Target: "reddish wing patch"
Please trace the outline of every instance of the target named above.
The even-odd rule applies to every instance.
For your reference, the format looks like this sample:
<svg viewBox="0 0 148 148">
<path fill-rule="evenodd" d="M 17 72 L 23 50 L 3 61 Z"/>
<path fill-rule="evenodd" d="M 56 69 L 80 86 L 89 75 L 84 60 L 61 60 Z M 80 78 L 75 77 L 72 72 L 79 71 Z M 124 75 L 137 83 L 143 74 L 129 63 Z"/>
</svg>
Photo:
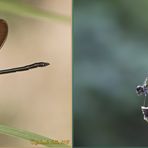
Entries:
<svg viewBox="0 0 148 148">
<path fill-rule="evenodd" d="M 0 49 L 2 47 L 7 37 L 8 31 L 8 26 L 6 21 L 2 19 L 0 19 Z"/>
</svg>

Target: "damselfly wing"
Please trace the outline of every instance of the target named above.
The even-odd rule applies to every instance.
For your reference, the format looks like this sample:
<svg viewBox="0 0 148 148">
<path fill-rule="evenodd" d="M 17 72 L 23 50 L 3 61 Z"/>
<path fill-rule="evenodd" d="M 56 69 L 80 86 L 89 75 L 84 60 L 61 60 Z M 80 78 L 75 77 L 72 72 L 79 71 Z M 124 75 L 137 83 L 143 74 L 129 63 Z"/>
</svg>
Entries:
<svg viewBox="0 0 148 148">
<path fill-rule="evenodd" d="M 8 33 L 8 26 L 5 20 L 1 19 L 0 20 L 0 49 L 2 47 L 7 37 Z"/>
</svg>

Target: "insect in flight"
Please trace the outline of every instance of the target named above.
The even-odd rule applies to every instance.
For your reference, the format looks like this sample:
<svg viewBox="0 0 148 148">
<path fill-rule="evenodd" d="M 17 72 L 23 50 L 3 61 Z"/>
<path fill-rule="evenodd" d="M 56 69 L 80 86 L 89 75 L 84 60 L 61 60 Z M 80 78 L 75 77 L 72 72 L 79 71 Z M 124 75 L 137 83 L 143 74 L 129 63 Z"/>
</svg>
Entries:
<svg viewBox="0 0 148 148">
<path fill-rule="evenodd" d="M 0 74 L 5 74 L 17 72 L 21 71 L 25 71 L 31 69 L 39 67 L 44 67 L 49 65 L 49 63 L 45 62 L 39 62 L 35 63 L 28 65 L 20 67 L 12 68 L 8 69 L 0 70 Z M 8 33 L 8 26 L 6 21 L 2 19 L 0 19 L 0 48 L 2 47 L 7 37 Z"/>
<path fill-rule="evenodd" d="M 144 95 L 145 96 L 144 105 L 145 107 L 145 103 L 148 92 L 148 78 L 147 76 L 143 84 L 144 85 L 138 85 L 136 88 L 136 92 L 139 96 Z"/>
<path fill-rule="evenodd" d="M 146 98 L 148 94 L 148 78 L 147 76 L 143 84 L 144 85 L 139 85 L 136 87 L 136 91 L 139 96 L 142 95 L 146 96 L 145 97 L 143 106 L 141 106 L 141 109 L 144 116 L 144 120 L 148 122 L 148 107 L 146 107 L 145 103 L 146 105 Z"/>
</svg>

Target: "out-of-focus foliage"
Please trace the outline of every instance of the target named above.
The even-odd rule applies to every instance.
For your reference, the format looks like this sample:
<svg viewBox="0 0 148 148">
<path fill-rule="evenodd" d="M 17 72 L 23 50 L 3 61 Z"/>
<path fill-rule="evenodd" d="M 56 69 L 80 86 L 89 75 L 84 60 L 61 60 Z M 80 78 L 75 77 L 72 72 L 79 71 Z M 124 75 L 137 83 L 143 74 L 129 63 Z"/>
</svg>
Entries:
<svg viewBox="0 0 148 148">
<path fill-rule="evenodd" d="M 135 89 L 138 84 L 142 84 L 146 76 L 148 76 L 148 0 L 86 0 L 74 0 L 74 42 L 74 99 L 74 146 L 97 146 L 95 145 L 103 146 L 148 146 L 148 124 L 143 120 L 143 116 L 141 111 L 141 107 L 144 97 L 138 97 L 135 92 Z"/>
<path fill-rule="evenodd" d="M 8 13 L 17 15 L 21 16 L 32 17 L 30 18 L 46 19 L 58 20 L 66 22 L 68 21 L 69 23 L 70 18 L 69 16 L 65 16 L 60 14 L 58 14 L 54 12 L 42 10 L 34 6 L 32 6 L 26 3 L 21 0 L 0 0 L 0 12 Z"/>
</svg>

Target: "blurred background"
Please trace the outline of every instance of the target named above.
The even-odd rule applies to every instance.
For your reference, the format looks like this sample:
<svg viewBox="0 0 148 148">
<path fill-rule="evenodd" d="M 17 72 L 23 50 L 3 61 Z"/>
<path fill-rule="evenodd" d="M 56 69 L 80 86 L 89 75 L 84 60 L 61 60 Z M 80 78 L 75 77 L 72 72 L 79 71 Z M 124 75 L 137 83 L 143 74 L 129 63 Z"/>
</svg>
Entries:
<svg viewBox="0 0 148 148">
<path fill-rule="evenodd" d="M 40 61 L 49 62 L 50 66 L 43 68 L 39 68 L 24 72 L 5 75 L 1 75 L 0 80 L 0 88 L 1 92 L 0 97 L 0 124 L 4 124 L 15 128 L 19 128 L 37 133 L 58 140 L 71 140 L 71 74 L 71 8 L 71 0 L 0 0 L 0 18 L 4 19 L 7 21 L 9 28 L 8 36 L 6 41 L 0 52 L 0 69 L 10 68 L 29 64 Z M 2 135 L 0 133 L 0 146 L 34 146 L 27 141 Z"/>
<path fill-rule="evenodd" d="M 148 124 L 143 120 L 143 116 L 141 111 L 141 107 L 143 104 L 144 97 L 142 96 L 138 97 L 135 91 L 137 85 L 142 84 L 148 74 L 148 0 L 84 0 L 74 0 L 73 36 L 74 38 L 73 48 L 74 66 L 74 91 L 73 95 L 74 119 L 74 145 L 79 146 L 148 146 Z"/>
</svg>

